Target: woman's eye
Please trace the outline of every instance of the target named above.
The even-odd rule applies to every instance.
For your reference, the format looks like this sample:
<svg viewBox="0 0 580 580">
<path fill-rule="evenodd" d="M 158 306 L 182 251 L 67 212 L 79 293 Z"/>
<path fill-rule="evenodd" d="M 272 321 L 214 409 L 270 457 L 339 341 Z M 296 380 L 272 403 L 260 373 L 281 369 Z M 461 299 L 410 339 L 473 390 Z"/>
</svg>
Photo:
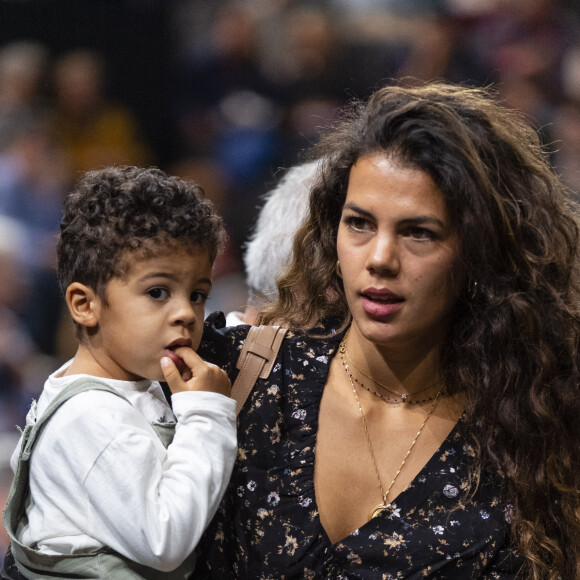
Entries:
<svg viewBox="0 0 580 580">
<path fill-rule="evenodd" d="M 434 232 L 428 229 L 420 227 L 411 227 L 406 230 L 406 234 L 413 239 L 426 240 L 434 239 L 436 236 Z"/>
<path fill-rule="evenodd" d="M 372 228 L 372 224 L 370 223 L 368 219 L 362 217 L 356 216 L 350 215 L 352 216 L 346 216 L 343 221 L 348 228 L 357 231 L 362 231 L 367 230 Z"/>
<path fill-rule="evenodd" d="M 207 300 L 208 296 L 206 293 L 202 292 L 193 292 L 191 295 L 190 299 L 192 303 L 197 304 L 205 304 L 206 300 Z"/>
<path fill-rule="evenodd" d="M 167 298 L 168 296 L 168 292 L 166 289 L 162 288 L 154 288 L 149 290 L 148 290 L 147 294 L 152 298 L 156 300 L 163 300 Z"/>
</svg>

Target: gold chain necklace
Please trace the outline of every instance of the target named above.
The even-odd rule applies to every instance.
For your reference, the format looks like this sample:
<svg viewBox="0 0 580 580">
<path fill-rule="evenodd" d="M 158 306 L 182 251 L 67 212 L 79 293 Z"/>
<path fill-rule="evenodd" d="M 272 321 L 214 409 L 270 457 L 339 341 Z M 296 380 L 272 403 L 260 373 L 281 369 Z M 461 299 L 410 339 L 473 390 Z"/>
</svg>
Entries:
<svg viewBox="0 0 580 580">
<path fill-rule="evenodd" d="M 350 379 L 357 383 L 358 385 L 374 395 L 380 398 L 389 404 L 396 405 L 405 403 L 409 405 L 415 404 L 419 404 L 434 400 L 437 395 L 420 399 L 410 399 L 406 393 L 402 394 L 400 399 L 398 399 L 384 395 L 372 389 L 355 377 L 347 370 Z M 440 389 L 439 394 L 444 395 L 445 393 L 444 389 Z M 425 389 L 423 389 L 417 392 L 424 392 Z"/>
<path fill-rule="evenodd" d="M 434 411 L 439 401 L 443 388 L 442 386 L 439 391 L 423 422 L 413 440 L 391 482 L 386 490 L 384 489 L 378 466 L 372 445 L 365 415 L 353 381 L 352 376 L 348 369 L 348 364 L 345 359 L 346 348 L 345 347 L 345 339 L 343 339 L 339 350 L 342 363 L 350 382 L 355 399 L 358 406 L 363 426 L 364 435 L 367 443 L 377 478 L 383 501 L 372 509 L 369 515 L 369 520 L 377 516 L 390 505 L 387 501 L 389 493 L 412 451 L 426 423 Z"/>
<path fill-rule="evenodd" d="M 391 402 L 406 402 L 411 403 L 407 393 L 400 393 L 392 388 L 382 383 L 373 377 L 363 369 L 358 366 L 350 356 L 346 347 L 346 342 L 344 341 L 344 351 L 346 356 L 354 368 L 358 370 L 363 375 L 385 390 L 401 398 L 401 401 L 397 401 L 387 396 L 380 395 L 379 393 L 372 390 L 354 377 L 355 382 L 367 390 L 375 395 Z M 441 380 L 439 380 L 412 394 L 417 395 L 430 389 L 439 384 Z M 425 402 L 429 400 L 433 400 L 434 396 L 430 398 L 414 402 Z"/>
</svg>

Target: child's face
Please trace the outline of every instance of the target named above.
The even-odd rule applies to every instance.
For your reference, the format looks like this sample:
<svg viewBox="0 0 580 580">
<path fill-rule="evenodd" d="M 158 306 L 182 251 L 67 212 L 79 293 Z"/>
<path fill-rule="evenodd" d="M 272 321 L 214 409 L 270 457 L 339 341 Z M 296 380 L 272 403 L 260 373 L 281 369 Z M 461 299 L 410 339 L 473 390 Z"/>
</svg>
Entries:
<svg viewBox="0 0 580 580">
<path fill-rule="evenodd" d="M 210 290 L 212 265 L 207 251 L 202 249 L 186 251 L 182 249 L 162 256 L 130 261 L 130 270 L 124 278 L 113 278 L 107 285 L 106 293 L 108 305 L 101 304 L 93 357 L 102 370 L 101 376 L 123 380 L 138 380 L 144 378 L 155 380 L 164 380 L 159 361 L 164 356 L 171 356 L 181 372 L 183 363 L 172 350 L 179 346 L 189 346 L 195 350 L 199 346 L 203 329 L 204 305 Z"/>
</svg>

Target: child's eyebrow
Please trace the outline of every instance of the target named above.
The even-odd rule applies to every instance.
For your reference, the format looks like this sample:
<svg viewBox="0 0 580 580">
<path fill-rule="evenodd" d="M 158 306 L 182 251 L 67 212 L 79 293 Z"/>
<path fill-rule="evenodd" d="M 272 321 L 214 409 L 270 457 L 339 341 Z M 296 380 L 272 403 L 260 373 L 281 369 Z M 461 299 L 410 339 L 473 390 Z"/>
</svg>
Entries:
<svg viewBox="0 0 580 580">
<path fill-rule="evenodd" d="M 210 286 L 211 288 L 212 284 L 212 280 L 209 278 L 202 278 L 197 281 L 198 284 L 206 284 Z"/>
<path fill-rule="evenodd" d="M 161 271 L 162 272 L 152 272 L 146 274 L 140 279 L 145 282 L 151 279 L 165 278 L 171 280 L 177 280 L 178 276 L 172 273 L 165 272 Z M 205 277 L 197 280 L 196 281 L 197 284 L 205 284 L 211 287 L 213 283 L 210 278 Z"/>
</svg>

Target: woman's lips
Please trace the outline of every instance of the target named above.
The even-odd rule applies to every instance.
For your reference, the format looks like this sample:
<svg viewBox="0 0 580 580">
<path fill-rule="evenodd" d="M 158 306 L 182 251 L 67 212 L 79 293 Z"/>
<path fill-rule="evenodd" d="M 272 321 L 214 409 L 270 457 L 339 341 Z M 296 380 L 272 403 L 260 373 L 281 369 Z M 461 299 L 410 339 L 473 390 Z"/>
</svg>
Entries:
<svg viewBox="0 0 580 580">
<path fill-rule="evenodd" d="M 361 294 L 361 302 L 363 310 L 372 317 L 381 318 L 390 316 L 398 312 L 402 309 L 404 302 L 402 298 L 387 290 L 381 290 L 369 289 Z"/>
</svg>

